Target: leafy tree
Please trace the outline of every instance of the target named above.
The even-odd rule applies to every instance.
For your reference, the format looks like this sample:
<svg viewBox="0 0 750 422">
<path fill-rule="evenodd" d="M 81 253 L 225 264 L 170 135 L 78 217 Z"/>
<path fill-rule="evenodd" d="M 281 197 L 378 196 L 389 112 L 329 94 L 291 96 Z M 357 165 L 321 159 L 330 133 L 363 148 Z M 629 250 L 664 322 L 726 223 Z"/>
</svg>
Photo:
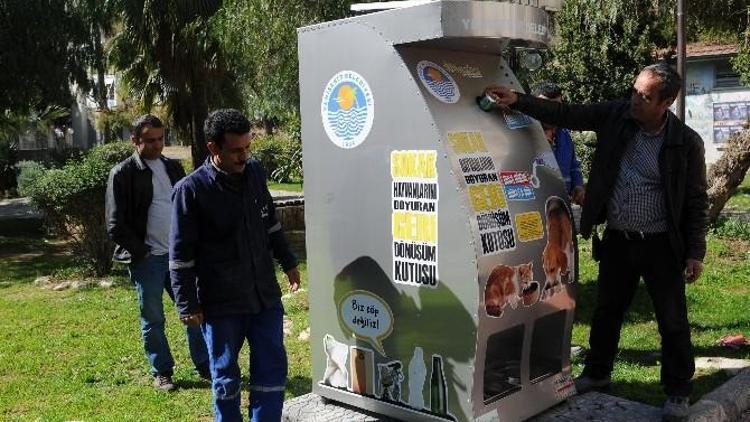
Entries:
<svg viewBox="0 0 750 422">
<path fill-rule="evenodd" d="M 555 17 L 556 41 L 547 53 L 548 65 L 532 76 L 535 81 L 550 80 L 560 85 L 568 100 L 575 102 L 589 102 L 622 97 L 629 92 L 633 80 L 639 69 L 653 61 L 652 51 L 666 43 L 659 30 L 657 13 L 650 0 L 636 0 L 625 2 L 617 0 L 567 0 Z"/>
<path fill-rule="evenodd" d="M 86 83 L 86 74 L 78 48 L 81 42 L 80 37 L 82 33 L 79 21 L 72 16 L 65 2 L 60 0 L 5 0 L 0 3 L 0 94 L 0 111 L 27 112 L 34 110 L 40 110 L 49 105 L 70 106 L 72 99 L 70 88 L 70 82 Z"/>
<path fill-rule="evenodd" d="M 161 102 L 168 110 L 178 131 L 191 137 L 192 143 L 192 155 L 194 166 L 200 166 L 207 156 L 206 141 L 202 126 L 210 108 L 236 106 L 241 102 L 236 87 L 236 78 L 226 60 L 226 56 L 216 38 L 209 29 L 209 20 L 221 6 L 220 0 L 117 0 L 122 19 L 122 31 L 113 38 L 110 54 L 111 63 L 122 72 L 124 82 L 130 89 L 132 95 L 140 100 L 145 110 L 151 110 L 157 101 Z"/>
<path fill-rule="evenodd" d="M 245 103 L 244 108 L 264 123 L 267 132 L 272 132 L 274 127 L 280 123 L 295 123 L 299 118 L 298 56 L 297 51 L 297 28 L 315 23 L 346 17 L 352 0 L 288 0 L 283 2 L 271 0 L 226 0 L 222 9 L 212 20 L 212 27 L 223 48 L 231 59 L 238 75 Z"/>
</svg>

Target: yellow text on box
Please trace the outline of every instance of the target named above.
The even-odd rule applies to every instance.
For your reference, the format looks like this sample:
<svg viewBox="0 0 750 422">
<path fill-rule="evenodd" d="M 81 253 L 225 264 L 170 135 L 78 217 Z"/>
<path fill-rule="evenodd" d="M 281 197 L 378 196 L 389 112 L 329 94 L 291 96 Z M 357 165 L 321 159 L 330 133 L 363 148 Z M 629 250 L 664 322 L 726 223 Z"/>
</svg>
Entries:
<svg viewBox="0 0 750 422">
<path fill-rule="evenodd" d="M 424 243 L 437 244 L 438 228 L 438 221 L 437 214 L 414 213 L 406 212 L 394 212 L 392 216 L 392 229 L 393 239 L 411 242 L 420 242 Z"/>
<path fill-rule="evenodd" d="M 391 151 L 391 174 L 393 178 L 430 179 L 435 179 L 437 175 L 436 163 L 437 159 L 437 151 L 433 150 L 407 150 L 403 151 Z"/>
<path fill-rule="evenodd" d="M 483 184 L 481 185 L 472 185 L 468 187 L 468 194 L 473 208 L 476 213 L 481 212 L 506 208 L 507 204 L 503 188 L 498 184 Z"/>
<path fill-rule="evenodd" d="M 480 152 L 487 152 L 486 146 L 483 138 L 480 132 L 449 132 L 447 136 L 451 147 L 456 154 L 468 154 Z"/>
<path fill-rule="evenodd" d="M 523 242 L 527 242 L 544 238 L 544 229 L 541 214 L 536 211 L 531 212 L 521 213 L 515 216 L 516 227 L 519 241 Z"/>
</svg>

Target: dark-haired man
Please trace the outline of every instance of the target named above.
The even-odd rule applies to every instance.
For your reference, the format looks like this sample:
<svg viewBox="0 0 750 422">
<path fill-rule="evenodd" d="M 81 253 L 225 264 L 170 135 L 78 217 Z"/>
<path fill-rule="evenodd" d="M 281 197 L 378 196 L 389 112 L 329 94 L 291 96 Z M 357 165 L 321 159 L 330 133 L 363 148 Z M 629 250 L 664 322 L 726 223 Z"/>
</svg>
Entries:
<svg viewBox="0 0 750 422">
<path fill-rule="evenodd" d="M 645 67 L 635 80 L 630 99 L 586 105 L 561 104 L 514 92 L 506 87 L 491 86 L 486 90 L 502 105 L 515 108 L 540 120 L 575 130 L 594 130 L 598 141 L 592 164 L 581 221 L 581 234 L 588 239 L 594 225 L 608 222 L 604 237 L 598 248 L 599 266 L 597 306 L 591 322 L 590 350 L 586 357 L 584 373 L 575 381 L 579 392 L 609 386 L 623 319 L 642 276 L 652 301 L 662 342 L 661 382 L 668 397 L 663 409 L 665 420 L 683 420 L 687 415 L 694 364 L 684 285 L 694 281 L 701 275 L 706 247 L 705 237 L 707 226 L 707 186 L 703 143 L 700 137 L 668 110 L 682 86 L 681 77 L 665 63 Z"/>
<path fill-rule="evenodd" d="M 552 149 L 564 180 L 567 192 L 572 202 L 582 205 L 585 198 L 585 191 L 581 169 L 577 158 L 574 144 L 570 133 L 567 129 L 561 128 L 545 122 L 541 122 L 546 137 Z M 562 91 L 556 84 L 548 82 L 542 82 L 535 87 L 532 91 L 532 95 L 541 98 L 557 102 L 562 102 Z"/>
<path fill-rule="evenodd" d="M 180 319 L 187 325 L 201 325 L 208 345 L 213 386 L 214 412 L 217 421 L 242 421 L 240 405 L 241 379 L 238 356 L 243 343 L 247 340 L 251 349 L 250 360 L 250 418 L 254 421 L 280 421 L 287 371 L 287 359 L 283 343 L 281 291 L 275 275 L 274 258 L 280 263 L 289 280 L 291 291 L 296 291 L 301 283 L 296 261 L 275 214 L 274 204 L 267 187 L 265 175 L 257 161 L 247 159 L 251 138 L 249 120 L 240 112 L 231 108 L 213 111 L 205 121 L 204 127 L 210 156 L 204 164 L 175 187 L 170 248 L 170 271 Z"/>
<path fill-rule="evenodd" d="M 106 199 L 106 211 L 108 234 L 116 246 L 113 260 L 128 264 L 130 277 L 136 288 L 139 301 L 141 329 L 145 352 L 151 366 L 155 387 L 160 390 L 168 391 L 176 389 L 172 379 L 174 362 L 165 333 L 165 320 L 162 301 L 164 290 L 172 297 L 169 281 L 168 248 L 170 226 L 172 186 L 186 175 L 181 164 L 162 155 L 164 144 L 164 128 L 161 120 L 152 115 L 144 115 L 133 121 L 130 138 L 136 150 L 131 156 L 113 168 L 108 179 Z M 187 332 L 190 355 L 198 373 L 205 378 L 210 377 L 206 347 L 201 331 L 196 327 L 188 327 Z"/>
</svg>

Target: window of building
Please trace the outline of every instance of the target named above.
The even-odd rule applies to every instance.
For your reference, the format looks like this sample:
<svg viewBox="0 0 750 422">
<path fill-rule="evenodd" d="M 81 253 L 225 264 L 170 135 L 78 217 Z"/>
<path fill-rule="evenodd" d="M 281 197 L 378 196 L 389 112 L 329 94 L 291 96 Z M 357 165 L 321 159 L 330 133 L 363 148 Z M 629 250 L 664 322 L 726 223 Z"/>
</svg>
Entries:
<svg viewBox="0 0 750 422">
<path fill-rule="evenodd" d="M 739 74 L 734 70 L 728 60 L 723 60 L 716 63 L 715 70 L 715 79 L 714 88 L 729 88 L 741 86 Z"/>
</svg>

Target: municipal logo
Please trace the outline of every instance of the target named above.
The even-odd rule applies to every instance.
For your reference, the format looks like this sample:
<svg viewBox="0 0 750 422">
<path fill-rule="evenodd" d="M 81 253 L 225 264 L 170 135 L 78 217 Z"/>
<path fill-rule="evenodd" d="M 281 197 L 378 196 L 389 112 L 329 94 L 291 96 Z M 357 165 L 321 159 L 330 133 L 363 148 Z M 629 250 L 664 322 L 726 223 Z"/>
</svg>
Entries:
<svg viewBox="0 0 750 422">
<path fill-rule="evenodd" d="M 362 76 L 353 71 L 341 71 L 332 77 L 325 87 L 321 104 L 321 114 L 324 128 L 330 140 L 339 147 L 347 149 L 357 147 L 366 139 L 372 127 L 374 119 L 374 98 L 367 82 Z"/>
<path fill-rule="evenodd" d="M 444 69 L 435 63 L 428 61 L 420 61 L 417 65 L 417 72 L 422 83 L 432 95 L 442 102 L 452 104 L 456 103 L 460 98 L 460 92 L 457 84 L 451 75 Z"/>
</svg>

